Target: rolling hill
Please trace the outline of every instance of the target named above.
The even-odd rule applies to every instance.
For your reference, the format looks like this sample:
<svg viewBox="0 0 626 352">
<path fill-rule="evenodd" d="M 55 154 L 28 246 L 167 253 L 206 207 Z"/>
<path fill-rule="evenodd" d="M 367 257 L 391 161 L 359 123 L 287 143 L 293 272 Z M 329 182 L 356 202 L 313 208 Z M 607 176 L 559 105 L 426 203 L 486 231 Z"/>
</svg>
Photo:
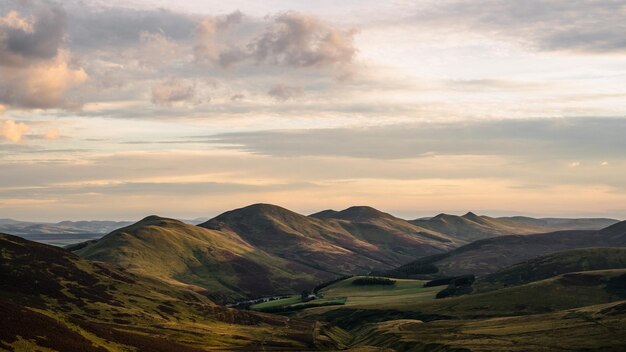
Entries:
<svg viewBox="0 0 626 352">
<path fill-rule="evenodd" d="M 186 289 L 134 274 L 113 266 L 88 261 L 62 249 L 32 242 L 13 236 L 0 234 L 0 345 L 0 350 L 19 351 L 151 351 L 162 352 L 171 351 L 194 352 L 213 350 L 314 350 L 333 343 L 314 322 L 235 310 L 218 306 L 205 297 Z"/>
<path fill-rule="evenodd" d="M 563 219 L 553 218 L 537 219 L 526 217 L 511 217 L 497 218 L 486 216 L 479 216 L 471 212 L 462 216 L 458 216 L 445 214 L 440 214 L 432 218 L 426 219 L 419 219 L 410 221 L 412 224 L 441 233 L 444 233 L 461 241 L 470 242 L 482 239 L 508 235 L 519 235 L 534 234 L 567 230 L 598 230 L 614 224 L 618 222 L 617 220 L 607 219 Z"/>
<path fill-rule="evenodd" d="M 220 302 L 230 302 L 250 297 L 297 292 L 331 276 L 330 274 L 274 256 L 255 247 L 233 233 L 220 232 L 186 224 L 176 220 L 150 216 L 132 225 L 115 231 L 99 239 L 68 248 L 75 253 L 87 259 L 116 264 L 132 272 L 160 279 L 170 284 L 190 288 Z"/>
<path fill-rule="evenodd" d="M 274 205 L 264 204 L 257 204 L 227 212 L 198 226 L 237 235 L 255 247 L 281 257 L 334 274 L 346 274 L 365 273 L 371 270 L 392 266 L 396 263 L 403 263 L 420 256 L 443 252 L 457 246 L 454 241 L 443 235 L 414 226 L 406 221 L 367 207 L 358 207 L 350 208 L 351 216 L 341 219 L 322 219 L 302 215 Z"/>
<path fill-rule="evenodd" d="M 544 234 L 503 236 L 476 241 L 446 253 L 422 258 L 387 272 L 386 275 L 405 277 L 417 276 L 430 277 L 453 276 L 468 274 L 474 274 L 478 276 L 490 274 L 504 268 L 539 256 L 572 249 L 598 247 L 626 247 L 626 222 L 620 222 L 599 231 L 562 231 Z"/>
</svg>

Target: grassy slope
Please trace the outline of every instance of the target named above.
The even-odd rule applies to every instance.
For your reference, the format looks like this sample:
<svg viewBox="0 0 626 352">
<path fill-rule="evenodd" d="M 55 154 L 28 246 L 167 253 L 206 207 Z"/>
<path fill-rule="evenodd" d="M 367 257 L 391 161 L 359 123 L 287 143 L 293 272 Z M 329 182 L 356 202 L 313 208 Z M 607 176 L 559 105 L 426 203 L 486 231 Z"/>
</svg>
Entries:
<svg viewBox="0 0 626 352">
<path fill-rule="evenodd" d="M 325 297 L 348 296 L 346 307 L 327 307 L 308 310 L 299 316 L 322 316 L 331 310 L 350 308 L 361 310 L 379 310 L 417 312 L 423 314 L 454 318 L 470 318 L 542 313 L 574 308 L 590 305 L 601 304 L 626 299 L 626 292 L 614 292 L 606 288 L 609 279 L 626 274 L 626 269 L 593 271 L 576 274 L 567 274 L 519 286 L 506 288 L 488 292 L 436 300 L 434 296 L 443 287 L 422 288 L 419 280 L 407 280 L 398 287 L 361 288 L 357 286 L 349 287 L 347 280 L 325 289 Z"/>
<path fill-rule="evenodd" d="M 508 286 L 519 285 L 535 281 L 546 279 L 556 275 L 573 272 L 596 270 L 626 268 L 626 248 L 590 248 L 588 249 L 580 249 L 560 252 L 536 258 L 517 264 L 494 273 L 478 279 L 474 284 L 475 289 L 479 291 L 485 291 L 497 289 Z"/>
<path fill-rule="evenodd" d="M 280 292 L 298 292 L 302 289 L 311 286 L 327 277 L 322 273 L 288 261 L 259 250 L 232 233 L 223 233 L 186 224 L 175 220 L 156 217 L 149 217 L 136 224 L 116 231 L 97 241 L 78 247 L 74 251 L 84 258 L 116 264 L 138 274 L 158 278 L 172 284 L 183 286 L 191 286 L 198 291 L 220 301 L 231 301 L 251 296 L 268 295 Z"/>
<path fill-rule="evenodd" d="M 0 235 L 0 311 L 5 312 L 0 319 L 0 349 L 31 351 L 36 344 L 56 351 L 127 350 L 132 346 L 139 351 L 198 351 L 242 347 L 258 348 L 262 345 L 271 350 L 289 349 L 296 350 L 312 350 L 316 343 L 330 342 L 323 335 L 315 339 L 316 327 L 314 323 L 268 315 L 243 312 L 217 306 L 203 296 L 187 290 L 164 284 L 160 281 L 134 275 L 106 265 L 87 261 L 61 249 L 39 244 L 8 235 Z"/>
<path fill-rule="evenodd" d="M 561 231 L 552 233 L 521 236 L 503 236 L 474 242 L 451 251 L 445 254 L 422 258 L 413 262 L 390 271 L 389 275 L 404 275 L 411 272 L 411 266 L 432 264 L 438 267 L 439 271 L 435 276 L 451 276 L 467 274 L 486 275 L 515 264 L 536 257 L 561 251 L 580 248 L 601 247 L 617 247 L 626 246 L 626 222 L 622 222 L 600 231 Z"/>
</svg>

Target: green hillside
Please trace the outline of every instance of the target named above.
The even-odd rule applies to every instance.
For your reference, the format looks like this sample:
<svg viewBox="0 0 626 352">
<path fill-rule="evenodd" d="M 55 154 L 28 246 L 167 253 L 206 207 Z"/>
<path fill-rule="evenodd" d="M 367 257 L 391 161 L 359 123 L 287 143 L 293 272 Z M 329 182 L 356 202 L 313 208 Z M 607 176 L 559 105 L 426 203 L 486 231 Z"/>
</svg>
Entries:
<svg viewBox="0 0 626 352">
<path fill-rule="evenodd" d="M 230 302 L 253 296 L 271 295 L 277 293 L 298 292 L 332 276 L 327 273 L 271 255 L 251 245 L 234 234 L 215 231 L 186 224 L 176 220 L 151 216 L 133 225 L 115 231 L 101 239 L 86 244 L 70 247 L 75 253 L 86 259 L 116 264 L 135 273 L 160 279 L 170 284 L 182 287 L 187 287 L 221 302 Z"/>
<path fill-rule="evenodd" d="M 3 317 L 0 321 L 0 350 L 17 351 L 173 351 L 191 352 L 230 349 L 269 350 L 311 350 L 332 345 L 331 340 L 323 335 L 313 322 L 239 311 L 218 306 L 203 296 L 182 288 L 133 274 L 112 266 L 88 261 L 61 249 L 28 241 L 12 236 L 0 234 L 0 311 Z"/>
</svg>

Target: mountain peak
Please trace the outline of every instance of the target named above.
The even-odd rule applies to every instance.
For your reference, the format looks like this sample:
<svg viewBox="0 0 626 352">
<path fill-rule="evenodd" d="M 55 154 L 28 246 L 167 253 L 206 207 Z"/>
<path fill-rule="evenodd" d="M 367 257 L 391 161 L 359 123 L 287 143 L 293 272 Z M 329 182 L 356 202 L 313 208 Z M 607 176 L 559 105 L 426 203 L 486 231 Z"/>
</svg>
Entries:
<svg viewBox="0 0 626 352">
<path fill-rule="evenodd" d="M 480 216 L 479 216 L 474 213 L 470 211 L 461 217 L 475 222 L 482 222 L 484 219 Z"/>
<path fill-rule="evenodd" d="M 175 225 L 184 224 L 180 221 L 175 219 L 167 218 L 156 215 L 150 215 L 137 222 L 127 226 L 117 229 L 111 233 L 117 233 L 121 230 L 131 229 L 135 229 L 148 226 L 160 226 Z"/>
<path fill-rule="evenodd" d="M 393 216 L 387 213 L 381 211 L 369 206 L 353 206 L 336 213 L 336 218 L 345 220 L 356 221 L 370 220 L 374 218 L 388 218 Z"/>
<path fill-rule="evenodd" d="M 216 229 L 221 228 L 223 224 L 248 223 L 257 226 L 262 222 L 280 220 L 278 221 L 289 223 L 302 221 L 303 218 L 308 219 L 306 216 L 299 214 L 285 208 L 276 205 L 263 203 L 258 203 L 232 210 L 221 214 L 216 217 L 198 225 L 198 226 L 211 229 Z"/>
</svg>

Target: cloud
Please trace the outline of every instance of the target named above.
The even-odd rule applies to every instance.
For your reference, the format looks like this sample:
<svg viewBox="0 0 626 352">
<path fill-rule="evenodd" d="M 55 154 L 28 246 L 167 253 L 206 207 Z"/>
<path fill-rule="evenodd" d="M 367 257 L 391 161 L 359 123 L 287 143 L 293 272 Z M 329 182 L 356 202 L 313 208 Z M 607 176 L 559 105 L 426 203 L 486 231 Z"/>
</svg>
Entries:
<svg viewBox="0 0 626 352">
<path fill-rule="evenodd" d="M 19 108 L 37 108 L 41 109 L 54 108 L 71 108 L 76 107 L 77 103 L 67 100 L 65 95 L 68 90 L 88 80 L 88 74 L 81 68 L 72 68 L 68 52 L 61 50 L 53 60 L 33 63 L 24 67 L 14 67 L 0 66 L 0 75 L 2 79 L 0 83 L 0 103 Z"/>
<path fill-rule="evenodd" d="M 291 86 L 282 84 L 276 84 L 268 91 L 268 95 L 279 101 L 286 101 L 303 95 L 304 93 L 303 88 L 295 86 Z"/>
<path fill-rule="evenodd" d="M 242 101 L 245 97 L 245 95 L 239 93 L 231 96 L 230 100 L 233 101 Z"/>
<path fill-rule="evenodd" d="M 556 119 L 503 120 L 394 125 L 364 128 L 339 128 L 296 130 L 286 130 L 228 133 L 211 137 L 211 142 L 256 154 L 284 157 L 315 156 L 332 156 L 377 159 L 403 159 L 443 155 L 495 155 L 545 160 L 558 159 L 612 157 L 623 157 L 623 152 L 626 148 L 626 140 L 620 132 L 626 130 L 626 119 L 581 118 Z"/>
<path fill-rule="evenodd" d="M 271 17 L 268 23 L 260 23 L 252 19 L 244 21 L 245 17 L 239 11 L 226 16 L 216 17 L 205 17 L 196 28 L 194 52 L 195 62 L 203 64 L 210 63 L 225 67 L 229 67 L 235 64 L 250 60 L 260 64 L 295 67 L 338 67 L 350 65 L 356 56 L 357 50 L 354 43 L 355 29 L 345 30 L 333 26 L 312 15 L 308 15 L 296 12 L 289 12 Z M 242 26 L 256 29 L 261 24 L 266 25 L 261 34 L 246 41 L 243 37 L 229 37 L 230 41 L 226 43 L 220 40 L 224 35 L 226 31 L 238 26 Z"/>
<path fill-rule="evenodd" d="M 51 128 L 45 131 L 43 138 L 47 140 L 54 140 L 59 138 L 60 137 L 60 133 L 58 129 L 54 128 Z"/>
<path fill-rule="evenodd" d="M 479 2 L 468 0 L 443 1 L 427 8 L 421 8 L 418 13 L 411 18 L 410 22 L 427 25 L 438 25 L 447 30 L 454 29 L 464 31 L 482 32 L 494 36 L 498 36 L 532 46 L 538 50 L 549 51 L 572 51 L 590 53 L 626 52 L 625 22 L 626 0 L 597 1 L 591 0 L 538 0 L 516 1 L 490 0 Z"/>
<path fill-rule="evenodd" d="M 64 5 L 71 16 L 68 27 L 71 48 L 85 52 L 93 52 L 98 50 L 115 48 L 117 50 L 134 47 L 141 42 L 141 38 L 144 33 L 159 33 L 173 41 L 184 42 L 191 38 L 197 25 L 198 16 L 185 14 L 164 9 L 134 9 L 127 7 L 117 7 L 93 6 L 87 5 L 83 2 L 68 3 Z"/>
<path fill-rule="evenodd" d="M 174 78 L 170 78 L 157 83 L 152 88 L 152 96 L 151 100 L 154 104 L 164 106 L 170 106 L 175 103 L 192 101 L 196 95 L 196 88 L 194 83 L 189 81 Z"/>
<path fill-rule="evenodd" d="M 15 143 L 19 143 L 22 141 L 23 137 L 30 129 L 30 127 L 24 123 L 16 122 L 12 120 L 5 120 L 0 122 L 0 136 L 11 142 Z"/>
<path fill-rule="evenodd" d="M 234 63 L 244 59 L 247 55 L 240 49 L 236 48 L 232 48 L 225 50 L 221 50 L 218 44 L 218 32 L 222 32 L 227 30 L 231 27 L 240 23 L 244 16 L 241 12 L 237 11 L 228 15 L 216 17 L 214 16 L 207 16 L 202 19 L 198 25 L 195 32 L 195 44 L 193 49 L 194 53 L 195 62 L 199 64 L 205 64 L 209 63 L 218 64 L 224 67 L 229 66 Z"/>
<path fill-rule="evenodd" d="M 355 58 L 357 51 L 354 41 L 355 30 L 344 30 L 333 27 L 314 16 L 293 12 L 287 12 L 276 17 L 273 22 L 263 34 L 248 45 L 251 49 L 253 56 L 257 62 L 288 66 L 301 67 L 347 65 Z"/>
<path fill-rule="evenodd" d="M 49 60 L 56 57 L 65 35 L 66 15 L 62 9 L 57 7 L 41 8 L 34 17 L 34 19 L 30 19 L 23 17 L 15 11 L 11 11 L 0 19 L 0 63 L 4 65 L 21 66 L 29 64 L 31 60 Z"/>
<path fill-rule="evenodd" d="M 197 63 L 215 63 L 219 58 L 219 50 L 216 41 L 217 26 L 215 18 L 211 17 L 206 17 L 201 21 L 196 30 L 195 36 L 196 40 L 196 44 L 194 47 L 194 55 Z"/>
<path fill-rule="evenodd" d="M 86 81 L 88 77 L 86 73 L 82 68 L 74 67 L 71 61 L 69 52 L 61 47 L 65 38 L 66 13 L 59 7 L 43 7 L 35 10 L 33 15 L 25 17 L 15 11 L 10 11 L 0 19 L 0 87 L 0 104 L 4 104 L 10 107 L 25 108 L 66 108 L 75 107 L 76 103 L 67 100 L 65 94 L 73 87 Z"/>
</svg>

